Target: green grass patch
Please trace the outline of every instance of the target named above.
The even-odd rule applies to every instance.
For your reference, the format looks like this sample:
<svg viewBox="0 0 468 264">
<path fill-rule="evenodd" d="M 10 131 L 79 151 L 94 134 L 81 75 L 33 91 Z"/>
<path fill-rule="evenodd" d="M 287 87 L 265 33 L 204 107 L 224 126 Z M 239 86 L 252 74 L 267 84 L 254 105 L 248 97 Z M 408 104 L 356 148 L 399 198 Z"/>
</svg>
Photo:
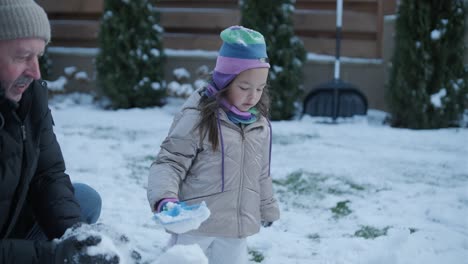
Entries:
<svg viewBox="0 0 468 264">
<path fill-rule="evenodd" d="M 329 194 L 340 195 L 346 194 L 350 194 L 356 191 L 364 191 L 365 187 L 361 185 L 359 185 L 348 180 L 344 180 L 339 178 L 335 179 L 335 183 L 327 187 L 327 191 Z"/>
<path fill-rule="evenodd" d="M 89 127 L 94 131 L 88 131 L 91 133 L 90 136 L 92 135 L 93 138 L 100 139 L 118 139 L 118 136 L 117 136 L 120 132 L 116 127 L 108 126 L 97 126 L 95 127 Z"/>
<path fill-rule="evenodd" d="M 320 235 L 318 233 L 314 233 L 312 234 L 308 234 L 307 237 L 309 239 L 316 242 L 320 242 Z"/>
<path fill-rule="evenodd" d="M 264 260 L 264 257 L 262 253 L 254 249 L 249 249 L 248 252 L 250 256 L 251 254 L 250 260 L 255 262 L 260 263 Z"/>
<path fill-rule="evenodd" d="M 351 188 L 358 191 L 364 191 L 365 189 L 365 187 L 351 182 L 347 182 L 347 183 L 350 187 Z"/>
<path fill-rule="evenodd" d="M 154 156 L 150 155 L 147 155 L 143 156 L 136 156 L 130 157 L 127 159 L 127 163 L 126 167 L 130 170 L 130 174 L 129 177 L 133 179 L 139 184 L 144 185 L 147 181 L 148 174 L 151 163 L 154 161 Z"/>
<path fill-rule="evenodd" d="M 285 208 L 291 207 L 301 209 L 309 209 L 319 204 L 319 201 L 331 195 L 334 196 L 365 195 L 364 191 L 370 188 L 354 183 L 349 180 L 342 177 L 338 177 L 333 175 L 327 175 L 319 173 L 314 173 L 301 170 L 297 170 L 290 173 L 283 178 L 279 179 L 273 179 L 273 183 L 279 200 L 287 206 Z M 339 217 L 343 216 L 350 212 L 349 208 L 346 208 L 346 203 L 337 204 L 337 208 L 333 209 L 334 213 Z"/>
<path fill-rule="evenodd" d="M 146 155 L 143 159 L 144 161 L 149 162 L 150 166 L 152 162 L 155 161 L 155 157 L 156 159 L 155 155 Z"/>
<path fill-rule="evenodd" d="M 319 183 L 327 179 L 319 174 L 309 173 L 300 170 L 290 173 L 285 179 L 277 180 L 273 180 L 273 183 L 281 187 L 280 191 L 286 192 L 298 195 L 307 195 L 311 194 L 320 190 Z"/>
<path fill-rule="evenodd" d="M 352 213 L 352 210 L 346 205 L 351 201 L 347 200 L 345 201 L 341 201 L 336 204 L 336 206 L 330 209 L 334 215 L 335 218 L 340 218 L 348 215 Z"/>
<path fill-rule="evenodd" d="M 297 170 L 287 175 L 285 179 L 277 180 L 273 180 L 273 183 L 280 187 L 280 191 L 293 193 L 299 195 L 308 195 L 314 193 L 341 195 L 353 193 L 353 191 L 364 191 L 366 187 L 354 183 L 348 180 L 344 180 L 340 178 L 319 174 L 321 173 L 312 173 L 301 170 Z"/>
<path fill-rule="evenodd" d="M 386 227 L 381 229 L 375 227 L 369 226 L 361 226 L 361 228 L 354 233 L 354 236 L 357 237 L 361 237 L 365 239 L 374 239 L 380 236 L 384 236 L 387 235 L 387 232 L 390 227 Z"/>
</svg>

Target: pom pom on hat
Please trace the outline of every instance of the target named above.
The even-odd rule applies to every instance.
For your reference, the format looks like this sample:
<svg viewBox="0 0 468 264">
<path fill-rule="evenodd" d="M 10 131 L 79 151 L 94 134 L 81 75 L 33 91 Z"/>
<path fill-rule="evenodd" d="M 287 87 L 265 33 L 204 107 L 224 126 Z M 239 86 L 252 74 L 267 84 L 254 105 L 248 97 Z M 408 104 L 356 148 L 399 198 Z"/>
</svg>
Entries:
<svg viewBox="0 0 468 264">
<path fill-rule="evenodd" d="M 50 41 L 51 31 L 48 18 L 44 10 L 33 0 L 0 0 L 0 40 L 9 40 L 23 38 L 30 38 L 35 37 L 44 39 L 47 44 Z"/>
<path fill-rule="evenodd" d="M 246 70 L 256 68 L 270 68 L 270 64 L 268 62 L 268 58 L 266 50 L 266 44 L 262 34 L 254 30 L 240 26 L 232 26 L 220 32 L 220 36 L 223 41 L 223 43 L 219 51 L 213 75 L 213 80 L 217 91 L 226 87 L 237 75 Z M 212 94 L 216 92 L 212 90 Z"/>
</svg>

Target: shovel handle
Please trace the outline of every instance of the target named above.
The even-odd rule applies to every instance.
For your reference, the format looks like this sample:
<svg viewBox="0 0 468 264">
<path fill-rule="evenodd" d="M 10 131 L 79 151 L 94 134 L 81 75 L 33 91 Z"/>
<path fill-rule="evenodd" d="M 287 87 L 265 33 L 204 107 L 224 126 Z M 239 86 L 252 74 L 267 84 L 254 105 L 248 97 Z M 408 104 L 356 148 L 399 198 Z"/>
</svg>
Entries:
<svg viewBox="0 0 468 264">
<path fill-rule="evenodd" d="M 337 0 L 336 9 L 336 55 L 334 73 L 334 79 L 337 80 L 340 78 L 340 54 L 341 38 L 342 18 L 343 4 L 343 0 Z"/>
</svg>

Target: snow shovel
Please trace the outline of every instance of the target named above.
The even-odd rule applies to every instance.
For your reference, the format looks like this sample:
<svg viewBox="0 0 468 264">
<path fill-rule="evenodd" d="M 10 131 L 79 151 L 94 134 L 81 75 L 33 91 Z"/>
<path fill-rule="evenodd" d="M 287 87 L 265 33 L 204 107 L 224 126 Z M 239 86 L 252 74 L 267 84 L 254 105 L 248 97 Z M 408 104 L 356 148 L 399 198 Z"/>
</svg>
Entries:
<svg viewBox="0 0 468 264">
<path fill-rule="evenodd" d="M 312 116 L 319 116 L 332 117 L 334 122 L 339 117 L 350 117 L 356 115 L 366 115 L 368 106 L 366 97 L 361 91 L 351 84 L 344 82 L 340 79 L 340 51 L 341 43 L 343 0 L 337 0 L 336 11 L 336 52 L 334 70 L 334 79 L 330 82 L 319 85 L 308 94 L 305 99 L 303 105 L 303 115 L 308 114 Z"/>
</svg>

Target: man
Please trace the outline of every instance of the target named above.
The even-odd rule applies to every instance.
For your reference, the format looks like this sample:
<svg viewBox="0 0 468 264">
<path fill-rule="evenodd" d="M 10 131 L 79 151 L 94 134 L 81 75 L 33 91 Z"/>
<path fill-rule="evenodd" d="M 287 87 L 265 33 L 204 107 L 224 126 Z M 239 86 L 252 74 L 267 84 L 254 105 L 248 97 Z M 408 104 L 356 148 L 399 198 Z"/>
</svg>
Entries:
<svg viewBox="0 0 468 264">
<path fill-rule="evenodd" d="M 90 237 L 78 240 L 76 236 L 66 239 L 51 241 L 56 238 L 60 238 L 68 228 L 77 226 L 81 223 L 93 223 L 97 221 L 101 208 L 101 200 L 96 191 L 84 184 L 71 184 L 69 176 L 65 172 L 64 160 L 53 130 L 53 120 L 48 106 L 46 82 L 41 81 L 38 60 L 50 39 L 50 25 L 46 14 L 43 9 L 32 0 L 0 0 L 0 263 L 119 263 L 118 256 L 86 256 L 86 248 L 100 243 L 100 237 Z"/>
</svg>

